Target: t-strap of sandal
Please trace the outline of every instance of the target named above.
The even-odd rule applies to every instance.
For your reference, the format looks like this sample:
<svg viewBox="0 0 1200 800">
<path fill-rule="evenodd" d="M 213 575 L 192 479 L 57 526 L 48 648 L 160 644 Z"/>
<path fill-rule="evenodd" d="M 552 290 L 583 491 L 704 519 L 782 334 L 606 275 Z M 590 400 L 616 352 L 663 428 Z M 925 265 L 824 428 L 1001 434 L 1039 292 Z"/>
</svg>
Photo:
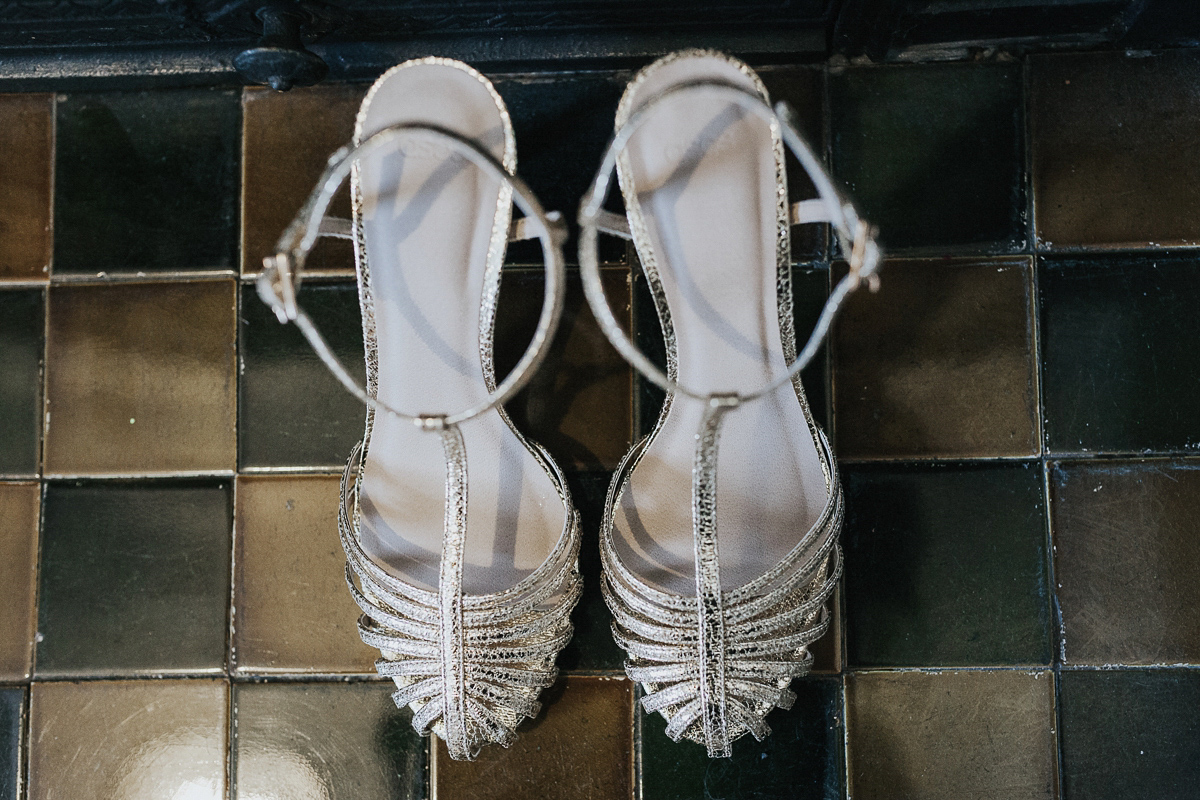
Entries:
<svg viewBox="0 0 1200 800">
<path fill-rule="evenodd" d="M 729 413 L 793 381 L 814 356 L 848 295 L 864 284 L 876 291 L 880 256 L 873 230 L 838 192 L 796 127 L 794 112 L 782 101 L 772 109 L 761 96 L 735 84 L 712 80 L 681 82 L 647 100 L 616 130 L 579 212 L 581 269 L 585 294 L 604 333 L 624 358 L 669 395 L 682 394 L 703 403 L 691 471 L 691 504 L 695 599 L 673 595 L 650 586 L 622 564 L 612 548 L 612 513 L 629 473 L 643 453 L 636 444 L 614 479 L 602 539 L 605 573 L 604 591 L 615 616 L 614 635 L 631 656 L 626 668 L 631 678 L 645 685 L 644 707 L 668 716 L 668 735 L 677 740 L 685 735 L 705 744 L 711 757 L 729 756 L 731 740 L 748 731 L 760 739 L 769 731 L 755 709 L 790 705 L 791 695 L 786 686 L 791 677 L 805 673 L 812 657 L 803 649 L 828 626 L 823 604 L 841 572 L 836 536 L 841 517 L 841 498 L 835 470 L 829 469 L 831 502 L 824 518 L 799 543 L 790 556 L 762 577 L 734 591 L 723 591 L 717 543 L 717 463 L 722 423 Z M 698 91 L 730 103 L 770 123 L 800 162 L 815 186 L 818 197 L 789 205 L 788 220 L 792 225 L 827 222 L 833 225 L 850 272 L 834 287 L 805 346 L 781 375 L 750 391 L 710 392 L 691 387 L 663 371 L 635 346 L 613 315 L 602 288 L 597 249 L 598 233 L 635 238 L 625 217 L 604 209 L 612 177 L 632 137 L 665 101 Z M 825 464 L 832 465 L 832 455 L 822 433 L 819 448 Z M 820 610 L 820 622 L 796 632 L 802 620 L 814 618 Z M 796 651 L 805 654 L 803 664 L 790 661 Z"/>
<path fill-rule="evenodd" d="M 343 385 L 373 411 L 411 422 L 420 429 L 440 434 L 446 467 L 444 523 L 436 594 L 405 583 L 375 564 L 357 539 L 360 476 L 351 477 L 363 449 L 356 446 L 343 477 L 343 503 L 339 518 L 342 542 L 348 556 L 347 579 L 352 596 L 364 612 L 359 625 L 363 640 L 385 652 L 377 670 L 397 681 L 396 703 L 414 708 L 414 726 L 424 735 L 434 728 L 445 740 L 452 759 L 473 759 L 484 742 L 511 744 L 518 720 L 538 713 L 534 696 L 554 679 L 553 660 L 570 635 L 569 614 L 582 590 L 577 570 L 578 524 L 571 510 L 566 533 L 545 563 L 518 585 L 492 595 L 463 596 L 464 547 L 467 530 L 467 455 L 461 424 L 501 405 L 524 387 L 544 359 L 562 311 L 565 279 L 561 248 L 567 233 L 558 213 L 545 213 L 530 189 L 476 142 L 439 126 L 406 123 L 383 128 L 353 147 L 345 147 L 334 153 L 312 194 L 279 240 L 274 254 L 266 258 L 256 288 L 281 323 L 294 322 L 324 363 Z M 516 206 L 525 214 L 510 227 L 509 240 L 539 238 L 545 259 L 545 293 L 539 321 L 526 352 L 507 376 L 474 406 L 458 411 L 423 413 L 398 409 L 374 396 L 349 373 L 296 299 L 305 262 L 318 237 L 357 238 L 352 222 L 325 216 L 332 198 L 357 162 L 384 148 L 395 147 L 401 138 L 426 137 L 450 148 L 511 191 Z M 557 468 L 546 470 L 562 484 Z"/>
</svg>

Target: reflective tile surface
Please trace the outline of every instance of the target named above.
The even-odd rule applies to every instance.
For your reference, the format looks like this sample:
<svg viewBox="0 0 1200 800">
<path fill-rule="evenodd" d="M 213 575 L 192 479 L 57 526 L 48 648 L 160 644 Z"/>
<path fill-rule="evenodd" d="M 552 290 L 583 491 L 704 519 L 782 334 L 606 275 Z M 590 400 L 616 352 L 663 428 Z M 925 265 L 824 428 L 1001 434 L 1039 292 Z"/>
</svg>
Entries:
<svg viewBox="0 0 1200 800">
<path fill-rule="evenodd" d="M 1155 461 L 1058 462 L 1051 467 L 1050 479 L 1055 551 L 1055 574 L 1062 617 L 1062 660 L 1067 664 L 1155 664 L 1200 663 L 1200 586 L 1194 577 L 1200 573 L 1200 463 Z"/>
<path fill-rule="evenodd" d="M 42 371 L 44 359 L 44 317 L 45 291 L 37 289 L 0 290 L 0 374 L 5 378 L 0 383 L 0 467 L 0 475 L 36 475 L 39 470 L 42 410 Z"/>
<path fill-rule="evenodd" d="M 1064 670 L 1061 677 L 1061 702 L 1063 774 L 1063 797 L 1067 800 L 1115 800 L 1133 797 L 1149 797 L 1176 800 L 1195 797 L 1200 780 L 1200 720 L 1194 711 L 1200 706 L 1200 674 L 1194 670 L 1122 670 L 1116 671 Z"/>
<path fill-rule="evenodd" d="M 167 91 L 60 95 L 58 100 L 55 180 L 54 269 L 55 274 L 124 273 L 232 269 L 236 267 L 240 110 L 237 90 L 198 88 Z"/>
<path fill-rule="evenodd" d="M 658 713 L 644 715 L 642 755 L 642 797 L 646 800 L 691 800 L 695 798 L 720 798 L 724 800 L 800 800 L 805 797 L 832 800 L 843 797 L 843 746 L 842 689 L 840 680 L 807 678 L 792 683 L 797 699 L 791 710 L 774 710 L 766 717 L 773 734 L 761 743 L 747 735 L 734 743 L 731 759 L 708 759 L 703 746 L 689 741 L 673 742 L 665 735 L 666 723 Z"/>
<path fill-rule="evenodd" d="M 1054 713 L 1054 673 L 1006 671 L 870 673 L 852 675 L 847 682 L 848 751 L 851 764 L 849 794 L 857 800 L 920 798 L 954 800 L 967 797 L 1025 800 L 1056 798 L 1056 745 L 1053 727 L 1045 723 Z"/>
<path fill-rule="evenodd" d="M 228 685 L 220 680 L 167 680 L 159 681 L 64 682 L 34 683 L 31 694 L 29 752 L 30 773 L 29 800 L 57 800 L 66 796 L 80 800 L 150 800 L 154 798 L 197 800 L 221 800 L 227 796 L 226 757 L 228 745 Z"/>
<path fill-rule="evenodd" d="M 1200 294 L 1200 264 L 1194 256 L 1134 255 L 1040 259 L 1041 324 L 1046 448 L 1052 453 L 1197 453 L 1200 448 L 1200 350 L 1194 345 L 1200 338 L 1200 317 L 1195 314 L 1195 300 Z"/>
<path fill-rule="evenodd" d="M 506 750 L 495 746 L 483 750 L 475 762 L 451 761 L 441 740 L 435 743 L 434 796 L 440 800 L 485 800 L 528 796 L 531 792 L 543 800 L 614 800 L 630 798 L 633 772 L 632 685 L 624 679 L 593 677 L 569 677 L 542 693 L 543 710 L 536 719 L 521 726 L 516 743 Z"/>
<path fill-rule="evenodd" d="M 233 752 L 233 797 L 237 800 L 309 800 L 423 800 L 427 795 L 427 740 L 418 736 L 411 727 L 411 711 L 397 709 L 389 696 L 396 686 L 389 682 L 241 684 L 234 687 L 235 733 Z"/>
<path fill-rule="evenodd" d="M 261 301 L 252 284 L 242 284 L 239 320 L 239 464 L 243 470 L 284 466 L 321 466 L 342 469 L 352 449 L 364 437 L 365 407 L 338 382 L 294 325 L 281 325 L 270 308 Z M 365 377 L 362 325 L 355 283 L 305 283 L 297 300 L 329 342 L 338 358 L 363 381 Z"/>
<path fill-rule="evenodd" d="M 1038 463 L 912 466 L 903 468 L 855 467 L 843 469 L 847 517 L 843 533 L 848 659 L 850 667 L 894 667 L 1050 664 L 1051 654 L 1047 549 L 1041 467 Z"/>
<path fill-rule="evenodd" d="M 0 94 L 0 280 L 44 280 L 48 277 L 51 258 L 51 198 L 54 149 L 54 95 L 32 94 Z"/>
<path fill-rule="evenodd" d="M 1016 252 L 1026 247 L 1023 129 L 1020 64 L 1003 62 L 986 64 L 924 64 L 917 66 L 850 67 L 830 74 L 830 121 L 833 173 L 846 184 L 861 215 L 878 227 L 885 252 L 916 249 L 933 251 Z"/>
<path fill-rule="evenodd" d="M 24 771 L 22 761 L 22 733 L 24 725 L 24 689 L 17 687 L 0 687 L 0 800 L 16 800 L 22 790 L 21 781 Z"/>
<path fill-rule="evenodd" d="M 632 430 L 632 370 L 608 342 L 600 330 L 585 299 L 577 271 L 569 274 L 563 315 L 545 361 L 525 388 L 505 406 L 518 428 L 547 449 L 562 469 L 614 469 L 630 447 Z M 512 270 L 502 280 L 495 332 L 495 366 L 497 377 L 502 379 L 520 359 L 535 329 L 542 304 L 545 282 L 540 272 Z M 628 272 L 611 268 L 603 273 L 605 292 L 618 320 L 630 318 Z"/>
<path fill-rule="evenodd" d="M 1200 157 L 1192 143 L 1200 109 L 1195 101 L 1200 88 L 1200 52 L 1184 50 L 1154 54 L 1117 52 L 1034 56 L 1030 60 L 1030 104 L 1033 170 L 1038 248 L 1067 249 L 1118 247 L 1163 247 L 1200 242 L 1195 220 L 1200 211 Z"/>
<path fill-rule="evenodd" d="M 65 475 L 120 475 L 231 470 L 235 467 L 235 288 L 233 280 L 203 282 L 56 287 L 50 290 L 47 389 L 46 473 Z"/>
<path fill-rule="evenodd" d="M 26 680 L 30 675 L 35 616 L 35 601 L 38 547 L 38 531 L 42 489 L 38 483 L 0 483 L 0 682 Z"/>
<path fill-rule="evenodd" d="M 235 580 L 234 664 L 239 672 L 328 673 L 373 673 L 378 652 L 361 643 L 356 625 L 361 612 L 349 594 L 344 575 L 346 560 L 338 536 L 339 476 L 240 476 L 237 481 Z"/>
<path fill-rule="evenodd" d="M 273 254 L 276 242 L 314 188 L 332 153 L 352 142 L 355 116 L 366 89 L 364 85 L 326 84 L 279 93 L 259 86 L 245 89 L 242 96 L 242 189 L 241 274 L 254 276 L 260 271 L 263 257 Z M 321 240 L 307 259 L 305 273 L 354 272 L 353 247 L 349 241 L 328 239 Z M 350 217 L 349 190 L 344 186 L 329 212 L 332 217 Z"/>
<path fill-rule="evenodd" d="M 230 480 L 205 479 L 144 482 L 66 482 L 50 484 L 46 490 L 42 535 L 36 676 L 88 676 L 175 672 L 202 673 L 224 670 L 228 619 L 232 507 Z"/>
<path fill-rule="evenodd" d="M 1034 303 L 1031 259 L 938 261 L 889 260 L 883 264 L 879 293 L 862 292 L 851 298 L 833 330 L 838 454 L 844 459 L 944 458 L 1029 456 L 1038 454 L 1037 366 L 1033 341 Z M 846 270 L 834 271 L 839 280 Z"/>
</svg>

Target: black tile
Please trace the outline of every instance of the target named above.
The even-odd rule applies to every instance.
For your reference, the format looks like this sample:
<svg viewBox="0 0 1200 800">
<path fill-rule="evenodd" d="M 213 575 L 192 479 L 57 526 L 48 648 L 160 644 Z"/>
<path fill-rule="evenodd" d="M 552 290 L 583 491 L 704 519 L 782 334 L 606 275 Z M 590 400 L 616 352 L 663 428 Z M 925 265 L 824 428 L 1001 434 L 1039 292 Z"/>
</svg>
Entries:
<svg viewBox="0 0 1200 800">
<path fill-rule="evenodd" d="M 1113 52 L 1033 56 L 1030 65 L 1030 114 L 1037 245 L 1041 249 L 1068 250 L 1121 247 L 1158 247 L 1200 243 L 1196 220 L 1200 212 L 1200 153 L 1194 145 L 1194 135 L 1200 116 L 1196 98 L 1200 88 L 1200 52 L 1181 49 L 1157 54 Z"/>
<path fill-rule="evenodd" d="M 1200 783 L 1200 719 L 1195 710 L 1200 707 L 1200 672 L 1189 670 L 1063 670 L 1061 677 L 1060 699 L 1063 776 L 1063 796 L 1065 800 L 1125 800 L 1129 798 L 1154 798 L 1158 800 L 1192 800 Z"/>
<path fill-rule="evenodd" d="M 642 750 L 643 800 L 691 800 L 696 797 L 729 800 L 800 800 L 810 798 L 833 800 L 843 797 L 843 733 L 842 692 L 840 679 L 808 678 L 791 683 L 797 698 L 791 710 L 774 710 L 766 719 L 773 733 L 760 743 L 748 735 L 734 742 L 730 759 L 708 759 L 704 747 L 690 741 L 672 742 L 665 734 L 666 723 L 658 713 L 644 715 Z"/>
<path fill-rule="evenodd" d="M 259 299 L 253 285 L 241 286 L 239 412 L 239 464 L 241 468 L 292 466 L 342 466 L 364 433 L 365 407 L 337 381 L 294 325 L 281 325 L 271 310 Z M 362 328 L 356 284 L 350 283 L 309 283 L 301 287 L 298 300 L 346 367 L 361 380 L 365 373 Z"/>
<path fill-rule="evenodd" d="M 572 615 L 574 632 L 571 640 L 558 657 L 559 669 L 573 671 L 608 671 L 621 672 L 625 654 L 614 641 L 611 629 L 612 618 L 601 594 L 601 568 L 599 548 L 599 534 L 612 473 L 604 472 L 578 472 L 568 474 L 568 481 L 573 501 L 580 515 L 582 536 L 579 563 L 584 582 L 584 592 Z"/>
<path fill-rule="evenodd" d="M 390 696 L 396 686 L 374 681 L 362 683 L 299 683 L 243 684 L 234 687 L 235 724 L 232 754 L 233 798 L 249 800 L 266 797 L 319 797 L 325 800 L 418 800 L 427 796 L 428 743 L 413 730 L 409 709 L 397 709 Z"/>
<path fill-rule="evenodd" d="M 630 73 L 596 73 L 569 75 L 531 75 L 495 78 L 494 85 L 506 104 L 512 120 L 518 148 L 517 172 L 535 194 L 544 209 L 561 212 L 572 233 L 562 250 L 567 264 L 577 263 L 576 215 L 581 198 L 589 187 L 613 132 L 616 109 Z M 506 261 L 511 264 L 542 264 L 540 245 L 532 241 L 510 244 Z M 603 235 L 600 239 L 600 258 L 606 262 L 624 262 L 625 242 Z M 615 210 L 620 208 L 619 192 L 615 189 L 607 207 Z"/>
<path fill-rule="evenodd" d="M 1195 256 L 1102 255 L 1086 257 L 1040 259 L 1041 330 L 1046 448 L 1054 452 L 1196 452 L 1200 444 L 1200 350 L 1200 317 L 1196 313 L 1196 298 L 1200 296 L 1200 266 Z"/>
<path fill-rule="evenodd" d="M 1047 570 L 1047 546 L 1041 466 L 1037 462 L 1001 464 L 942 464 L 885 468 L 864 466 L 843 469 L 847 515 L 842 540 L 845 551 L 845 585 L 848 662 L 851 667 L 896 666 L 900 667 L 1049 664 L 1051 656 Z"/>
<path fill-rule="evenodd" d="M 1130 461 L 1106 459 L 1055 463 L 1050 471 L 1051 503 L 1055 572 L 1062 630 L 1061 657 L 1066 664 L 1200 664 L 1200 585 L 1194 577 L 1200 573 L 1200 541 L 1195 520 L 1200 519 L 1200 464 L 1193 461 Z"/>
<path fill-rule="evenodd" d="M 829 294 L 829 268 L 819 265 L 802 265 L 792 269 L 793 314 L 797 352 L 803 349 L 818 319 Z M 636 265 L 633 271 L 633 342 L 655 363 L 665 370 L 666 349 L 655 305 L 644 275 Z M 828 345 L 821 347 L 812 361 L 801 373 L 802 384 L 815 421 L 828 433 L 829 429 L 829 372 Z M 654 427 L 661 412 L 666 393 L 642 376 L 635 374 L 634 413 L 637 439 L 647 435 Z"/>
<path fill-rule="evenodd" d="M 63 95 L 59 99 L 57 117 L 57 154 L 55 178 L 54 272 L 79 273 L 232 269 L 236 267 L 240 133 L 240 94 L 237 90 L 189 89 L 170 91 Z"/>
<path fill-rule="evenodd" d="M 215 672 L 224 668 L 228 619 L 232 510 L 231 482 L 212 480 L 52 483 L 45 489 L 35 676 L 82 676 L 169 672 Z"/>
<path fill-rule="evenodd" d="M 23 689 L 14 688 L 0 688 L 0 800 L 16 800 L 19 791 Z"/>
<path fill-rule="evenodd" d="M 910 249 L 924 251 L 1017 252 L 1026 246 L 1021 67 L 1019 63 L 959 63 L 847 68 L 830 75 L 831 141 L 834 174 L 846 184 L 860 214 L 879 227 L 881 244 L 890 252 Z"/>
<path fill-rule="evenodd" d="M 0 434 L 0 474 L 33 475 L 39 471 L 39 444 L 42 425 L 42 382 L 41 369 L 44 347 L 44 291 L 35 289 L 0 291 L 0 375 L 4 376 L 0 384 Z"/>
<path fill-rule="evenodd" d="M 761 68 L 758 73 L 768 91 L 771 103 L 786 102 L 795 112 L 800 124 L 799 131 L 818 159 L 825 163 L 826 150 L 824 135 L 823 72 L 815 67 L 787 65 Z M 792 229 L 791 251 L 794 260 L 820 259 L 825 257 L 829 226 L 823 223 L 800 226 Z M 794 154 L 789 153 L 787 160 L 787 176 L 789 197 L 793 202 L 816 197 L 816 190 Z"/>
</svg>

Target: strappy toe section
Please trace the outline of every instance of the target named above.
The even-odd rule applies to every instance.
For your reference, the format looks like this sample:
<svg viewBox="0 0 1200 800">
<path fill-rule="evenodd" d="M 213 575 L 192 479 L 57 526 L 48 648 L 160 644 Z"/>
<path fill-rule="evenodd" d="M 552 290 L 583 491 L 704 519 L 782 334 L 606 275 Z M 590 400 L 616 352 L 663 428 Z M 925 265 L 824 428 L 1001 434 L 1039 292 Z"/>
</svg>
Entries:
<svg viewBox="0 0 1200 800">
<path fill-rule="evenodd" d="M 770 732 L 764 718 L 772 708 L 791 706 L 790 681 L 807 673 L 813 660 L 808 648 L 829 626 L 827 603 L 841 572 L 842 495 L 832 449 L 810 413 L 798 376 L 818 348 L 845 297 L 861 285 L 875 285 L 879 255 L 871 229 L 842 198 L 791 122 L 792 112 L 782 104 L 772 109 L 759 78 L 746 65 L 715 52 L 688 51 L 663 58 L 634 77 L 619 106 L 615 135 L 580 212 L 580 263 L 588 300 L 608 338 L 627 360 L 669 395 L 654 430 L 628 453 L 611 484 L 601 535 L 604 595 L 614 617 L 613 635 L 627 654 L 626 673 L 644 687 L 643 708 L 666 717 L 668 736 L 702 743 L 711 757 L 729 756 L 732 741 L 748 733 L 760 739 Z M 667 349 L 666 371 L 649 360 L 626 336 L 606 302 L 595 248 L 600 232 L 633 240 L 656 306 Z M 790 226 L 831 222 L 851 271 L 833 290 L 806 347 L 798 354 L 793 326 L 790 272 Z M 789 205 L 785 173 L 785 145 L 796 155 L 817 189 L 817 197 Z M 624 198 L 626 217 L 603 210 L 614 169 Z"/>
<path fill-rule="evenodd" d="M 515 173 L 515 142 L 505 105 L 485 77 L 460 62 L 433 58 L 399 64 L 379 79 L 362 102 L 353 144 L 335 153 L 312 195 L 265 264 L 258 291 L 282 321 L 295 322 L 328 367 L 368 407 L 365 439 L 354 449 L 343 476 L 339 527 L 349 592 L 362 611 L 358 627 L 363 641 L 381 652 L 376 671 L 396 682 L 395 704 L 412 708 L 414 729 L 443 738 L 452 759 L 473 759 L 483 745 L 513 743 L 520 722 L 539 713 L 538 695 L 556 679 L 555 659 L 572 634 L 570 614 L 583 588 L 578 570 L 579 524 L 563 475 L 545 450 L 519 433 L 500 405 L 523 387 L 543 359 L 563 305 L 564 278 L 561 250 L 566 231 L 557 215 L 544 211 Z M 296 300 L 305 259 L 320 235 L 354 239 L 366 352 L 367 382 L 362 387 L 337 359 Z M 506 243 L 539 238 L 546 263 L 546 289 L 541 315 L 527 351 L 510 373 L 498 382 L 492 362 L 492 337 Z M 352 183 L 354 220 L 327 218 L 328 203 L 348 175 Z M 513 221 L 514 203 L 524 215 Z"/>
</svg>

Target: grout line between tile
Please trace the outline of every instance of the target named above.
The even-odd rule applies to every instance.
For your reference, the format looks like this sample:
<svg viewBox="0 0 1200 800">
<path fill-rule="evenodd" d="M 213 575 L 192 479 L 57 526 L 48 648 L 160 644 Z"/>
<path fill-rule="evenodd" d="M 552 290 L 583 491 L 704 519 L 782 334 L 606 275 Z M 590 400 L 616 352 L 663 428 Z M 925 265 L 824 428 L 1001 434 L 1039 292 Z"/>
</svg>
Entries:
<svg viewBox="0 0 1200 800">
<path fill-rule="evenodd" d="M 842 796 L 847 800 L 851 800 L 851 774 L 850 735 L 848 685 L 848 678 L 845 674 L 839 677 L 839 699 L 841 704 L 842 720 L 842 750 L 840 759 L 842 772 Z"/>
<path fill-rule="evenodd" d="M 50 286 L 101 286 L 123 284 L 188 283 L 215 282 L 237 278 L 237 274 L 234 270 L 223 268 L 199 268 L 194 270 L 180 271 L 121 272 L 75 273 L 56 274 L 49 279 Z"/>
<path fill-rule="evenodd" d="M 236 477 L 236 472 L 231 470 L 204 470 L 134 473 L 49 473 L 42 476 L 43 482 L 62 481 L 84 481 L 95 482 L 110 481 L 114 482 L 139 481 L 155 481 L 185 479 L 203 479 L 207 478 L 218 479 L 232 479 Z"/>
<path fill-rule="evenodd" d="M 227 800 L 233 800 L 235 796 L 234 770 L 235 747 L 237 727 L 236 707 L 234 695 L 234 688 L 227 678 L 225 681 L 227 718 L 226 719 L 226 741 L 225 756 L 226 796 Z"/>
<path fill-rule="evenodd" d="M 231 482 L 230 501 L 230 543 L 229 590 L 227 596 L 227 627 L 226 631 L 225 672 L 227 678 L 234 674 L 236 663 L 236 614 L 238 579 L 238 553 L 240 538 L 240 532 L 238 524 L 238 499 L 239 481 L 235 479 Z"/>
</svg>

